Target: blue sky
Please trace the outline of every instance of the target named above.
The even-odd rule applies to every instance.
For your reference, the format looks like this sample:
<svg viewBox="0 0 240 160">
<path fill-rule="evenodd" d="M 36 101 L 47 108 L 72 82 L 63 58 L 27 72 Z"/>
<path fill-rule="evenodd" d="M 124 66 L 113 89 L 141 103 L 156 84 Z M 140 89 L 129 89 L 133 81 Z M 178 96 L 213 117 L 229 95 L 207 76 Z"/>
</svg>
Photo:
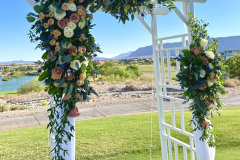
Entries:
<svg viewBox="0 0 240 160">
<path fill-rule="evenodd" d="M 31 44 L 27 36 L 30 26 L 32 25 L 27 22 L 26 17 L 27 13 L 34 10 L 29 6 L 25 0 L 17 0 L 11 1 L 7 0 L 2 2 L 1 5 L 6 7 L 1 7 L 0 16 L 1 23 L 0 24 L 0 61 L 23 60 L 35 60 L 41 59 L 42 51 L 40 50 L 35 50 L 36 44 Z M 144 47 L 151 44 L 151 35 L 135 17 L 135 21 L 129 21 L 124 25 L 120 23 L 110 15 L 98 12 L 94 14 L 94 19 L 93 21 L 96 25 L 92 33 L 95 36 L 96 42 L 100 44 L 103 54 L 98 55 L 102 57 L 112 57 L 125 52 L 134 51 L 140 47 Z M 240 0 L 231 0 L 229 4 L 227 0 L 209 0 L 204 4 L 195 4 L 195 14 L 199 19 L 203 19 L 210 24 L 208 28 L 209 34 L 213 37 L 223 37 L 240 35 Z M 158 33 L 159 37 L 162 37 L 185 33 L 184 25 L 174 12 L 172 12 L 166 16 L 158 16 Z M 150 17 L 146 17 L 145 20 L 150 24 Z M 178 7 L 180 3 L 176 3 Z"/>
</svg>

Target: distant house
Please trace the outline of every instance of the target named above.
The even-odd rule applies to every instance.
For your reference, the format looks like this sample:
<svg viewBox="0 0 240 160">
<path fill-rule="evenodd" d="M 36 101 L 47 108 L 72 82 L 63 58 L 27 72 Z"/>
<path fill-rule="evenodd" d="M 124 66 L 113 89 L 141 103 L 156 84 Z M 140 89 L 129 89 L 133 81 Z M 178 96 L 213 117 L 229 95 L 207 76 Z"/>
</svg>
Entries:
<svg viewBox="0 0 240 160">
<path fill-rule="evenodd" d="M 225 50 L 227 51 L 220 52 L 220 55 L 225 58 L 222 60 L 224 61 L 228 59 L 234 55 L 235 54 L 240 54 L 240 50 Z"/>
</svg>

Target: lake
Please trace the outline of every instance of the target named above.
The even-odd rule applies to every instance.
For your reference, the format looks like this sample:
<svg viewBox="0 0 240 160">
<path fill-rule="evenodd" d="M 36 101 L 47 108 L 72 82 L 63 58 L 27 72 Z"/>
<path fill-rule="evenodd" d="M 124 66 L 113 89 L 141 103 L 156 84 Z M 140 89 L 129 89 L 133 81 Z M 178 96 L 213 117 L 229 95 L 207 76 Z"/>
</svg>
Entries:
<svg viewBox="0 0 240 160">
<path fill-rule="evenodd" d="M 0 91 L 6 91 L 15 90 L 19 89 L 21 84 L 29 82 L 37 76 L 27 76 L 25 77 L 17 78 L 13 78 L 13 80 L 11 81 L 3 81 L 1 80 L 5 77 L 0 77 Z"/>
</svg>

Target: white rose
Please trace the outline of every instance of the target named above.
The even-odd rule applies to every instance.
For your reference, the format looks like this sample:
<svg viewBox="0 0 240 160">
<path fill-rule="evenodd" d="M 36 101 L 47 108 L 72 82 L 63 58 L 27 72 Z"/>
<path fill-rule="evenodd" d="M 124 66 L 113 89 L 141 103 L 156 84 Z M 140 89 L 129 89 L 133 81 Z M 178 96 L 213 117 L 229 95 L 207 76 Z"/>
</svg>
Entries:
<svg viewBox="0 0 240 160">
<path fill-rule="evenodd" d="M 87 67 L 89 63 L 89 61 L 87 60 L 85 61 L 84 61 L 81 63 L 86 65 L 86 67 Z"/>
<path fill-rule="evenodd" d="M 61 59 L 62 57 L 60 55 L 58 59 L 59 63 L 59 64 L 63 64 L 62 60 Z"/>
<path fill-rule="evenodd" d="M 207 112 L 206 117 L 206 118 L 210 118 L 213 113 L 211 109 L 210 111 Z"/>
<path fill-rule="evenodd" d="M 76 29 L 76 24 L 73 22 L 71 21 L 69 22 L 67 27 L 71 28 L 72 30 Z"/>
<path fill-rule="evenodd" d="M 214 59 L 215 57 L 214 53 L 211 51 L 205 51 L 206 56 L 211 59 Z"/>
<path fill-rule="evenodd" d="M 82 29 L 85 25 L 85 20 L 81 20 L 78 24 L 78 27 Z"/>
<path fill-rule="evenodd" d="M 209 78 L 207 81 L 208 87 L 212 87 L 210 86 L 214 85 L 214 81 L 213 83 Z"/>
<path fill-rule="evenodd" d="M 70 67 L 75 70 L 78 70 L 81 66 L 81 62 L 79 60 L 75 60 L 71 62 Z"/>
<path fill-rule="evenodd" d="M 70 27 L 65 27 L 64 30 L 64 36 L 67 38 L 71 38 L 74 34 L 74 33 L 73 29 L 69 28 Z"/>
<path fill-rule="evenodd" d="M 208 42 L 209 41 L 205 39 L 201 39 L 200 42 L 201 47 L 205 48 L 207 46 Z"/>
<path fill-rule="evenodd" d="M 62 44 L 62 48 L 67 49 L 69 49 L 72 45 L 72 43 L 68 43 L 66 42 Z"/>
<path fill-rule="evenodd" d="M 61 20 L 62 19 L 66 16 L 66 12 L 65 11 L 61 13 L 60 14 L 56 12 L 54 12 L 54 16 L 57 20 Z"/>
<path fill-rule="evenodd" d="M 56 10 L 57 8 L 52 5 L 51 6 L 50 4 L 49 9 L 51 12 L 56 12 Z"/>
<path fill-rule="evenodd" d="M 209 68 L 212 70 L 214 67 L 212 63 L 209 63 Z"/>
<path fill-rule="evenodd" d="M 68 9 L 75 12 L 76 10 L 77 12 L 77 8 L 75 4 L 74 3 L 70 3 L 68 6 Z"/>
<path fill-rule="evenodd" d="M 205 77 L 206 73 L 206 71 L 205 70 L 201 70 L 200 73 L 200 77 L 203 78 Z"/>
<path fill-rule="evenodd" d="M 140 6 L 138 7 L 139 11 L 143 11 L 144 10 L 144 6 Z"/>
</svg>

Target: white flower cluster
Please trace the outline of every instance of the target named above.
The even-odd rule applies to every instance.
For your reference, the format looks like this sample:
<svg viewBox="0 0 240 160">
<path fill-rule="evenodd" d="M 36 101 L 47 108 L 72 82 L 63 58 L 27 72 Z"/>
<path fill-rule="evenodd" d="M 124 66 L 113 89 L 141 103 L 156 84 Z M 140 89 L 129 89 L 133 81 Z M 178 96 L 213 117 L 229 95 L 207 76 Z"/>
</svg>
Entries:
<svg viewBox="0 0 240 160">
<path fill-rule="evenodd" d="M 205 51 L 206 56 L 211 59 L 214 59 L 215 57 L 214 53 L 211 51 Z"/>
</svg>

